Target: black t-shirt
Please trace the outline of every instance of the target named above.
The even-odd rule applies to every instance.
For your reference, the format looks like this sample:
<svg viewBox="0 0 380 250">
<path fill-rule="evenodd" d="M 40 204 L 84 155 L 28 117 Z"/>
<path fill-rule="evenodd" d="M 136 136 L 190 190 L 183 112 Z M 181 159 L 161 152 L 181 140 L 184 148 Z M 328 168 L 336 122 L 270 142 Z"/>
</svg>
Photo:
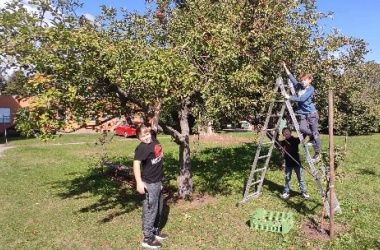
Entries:
<svg viewBox="0 0 380 250">
<path fill-rule="evenodd" d="M 291 167 L 295 166 L 300 165 L 301 161 L 300 160 L 299 150 L 298 149 L 300 142 L 299 138 L 296 138 L 292 136 L 288 138 L 290 139 L 286 139 L 280 142 L 282 144 L 281 145 L 286 153 L 284 154 L 285 162 L 287 166 Z M 291 157 L 288 155 L 289 153 L 291 156 Z"/>
<path fill-rule="evenodd" d="M 163 176 L 163 155 L 162 148 L 156 137 L 156 133 L 153 131 L 151 131 L 152 139 L 151 143 L 147 144 L 141 142 L 138 146 L 135 151 L 134 160 L 141 161 L 142 170 L 141 171 L 141 177 L 143 182 L 149 183 L 153 183 L 161 181 Z"/>
</svg>

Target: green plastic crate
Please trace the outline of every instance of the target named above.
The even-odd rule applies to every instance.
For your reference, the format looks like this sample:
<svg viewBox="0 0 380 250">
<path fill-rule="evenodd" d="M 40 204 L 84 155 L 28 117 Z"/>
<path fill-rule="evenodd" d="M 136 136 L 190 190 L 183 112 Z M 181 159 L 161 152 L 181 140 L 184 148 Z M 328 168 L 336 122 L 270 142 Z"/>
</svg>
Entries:
<svg viewBox="0 0 380 250">
<path fill-rule="evenodd" d="M 293 213 L 289 212 L 285 213 L 286 212 L 267 211 L 262 208 L 257 208 L 250 216 L 250 228 L 252 229 L 265 230 L 263 231 L 275 232 L 284 234 L 289 232 L 293 225 Z"/>
</svg>

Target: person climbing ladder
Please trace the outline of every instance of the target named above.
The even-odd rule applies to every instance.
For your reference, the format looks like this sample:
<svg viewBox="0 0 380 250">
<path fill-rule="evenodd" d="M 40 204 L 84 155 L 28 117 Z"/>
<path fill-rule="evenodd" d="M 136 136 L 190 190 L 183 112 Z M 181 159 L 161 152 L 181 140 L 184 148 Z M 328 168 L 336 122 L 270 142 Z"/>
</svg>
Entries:
<svg viewBox="0 0 380 250">
<path fill-rule="evenodd" d="M 309 141 L 313 144 L 315 153 L 312 158 L 314 162 L 320 161 L 321 155 L 321 142 L 318 127 L 319 116 L 314 104 L 313 103 L 313 99 L 315 90 L 311 83 L 313 79 L 312 75 L 304 73 L 299 77 L 299 83 L 291 73 L 284 62 L 282 64 L 288 77 L 293 84 L 295 88 L 299 95 L 291 96 L 285 93 L 283 96 L 291 101 L 297 102 L 297 109 L 296 113 L 301 115 L 300 122 L 300 132 L 304 134 L 309 136 Z"/>
</svg>

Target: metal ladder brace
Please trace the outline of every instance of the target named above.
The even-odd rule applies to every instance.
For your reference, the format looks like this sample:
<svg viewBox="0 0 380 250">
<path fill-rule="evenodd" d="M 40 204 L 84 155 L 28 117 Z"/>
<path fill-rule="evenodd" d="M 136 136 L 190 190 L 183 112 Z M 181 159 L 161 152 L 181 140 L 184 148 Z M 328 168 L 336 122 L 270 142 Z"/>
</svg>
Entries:
<svg viewBox="0 0 380 250">
<path fill-rule="evenodd" d="M 274 100 L 269 106 L 265 122 L 261 132 L 258 146 L 256 150 L 256 154 L 252 165 L 251 170 L 245 190 L 243 198 L 238 204 L 239 205 L 253 198 L 256 198 L 261 195 L 263 183 L 273 149 L 276 142 L 276 139 L 279 132 L 277 128 L 278 128 L 283 117 L 286 109 L 290 115 L 295 129 L 299 138 L 308 163 L 310 172 L 316 183 L 320 195 L 325 206 L 326 214 L 330 217 L 330 207 L 327 201 L 326 194 L 321 183 L 321 179 L 319 176 L 309 152 L 302 133 L 300 132 L 299 125 L 291 104 L 289 100 Z M 276 81 L 274 92 L 279 90 L 283 93 L 286 93 L 282 78 L 280 76 Z M 279 113 L 273 114 L 274 107 L 277 103 L 282 104 Z M 335 206 L 334 211 L 342 212 L 341 211 L 339 203 L 335 196 Z M 295 95 L 295 91 L 292 83 L 288 80 L 288 84 L 292 95 Z M 269 127 L 271 118 L 277 117 L 276 125 Z M 264 142 L 268 132 L 271 133 L 271 140 L 268 142 Z M 269 149 L 267 153 L 263 150 L 263 146 L 266 146 L 269 145 Z M 260 160 L 266 160 L 263 162 Z"/>
</svg>

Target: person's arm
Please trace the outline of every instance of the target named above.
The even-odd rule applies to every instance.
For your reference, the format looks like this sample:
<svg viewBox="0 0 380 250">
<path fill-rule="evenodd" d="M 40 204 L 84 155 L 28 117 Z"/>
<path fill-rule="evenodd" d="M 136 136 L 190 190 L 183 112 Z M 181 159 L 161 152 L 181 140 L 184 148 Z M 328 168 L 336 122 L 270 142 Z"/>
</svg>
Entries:
<svg viewBox="0 0 380 250">
<path fill-rule="evenodd" d="M 288 77 L 295 87 L 298 87 L 299 82 L 297 80 L 292 74 L 289 74 L 287 75 Z"/>
<path fill-rule="evenodd" d="M 293 78 L 294 80 L 294 78 L 291 73 L 287 67 L 285 62 L 282 62 L 282 65 L 287 75 L 292 82 L 293 82 L 292 79 Z M 286 93 L 284 94 L 283 95 L 285 99 L 289 99 L 290 98 L 289 94 Z"/>
<path fill-rule="evenodd" d="M 138 193 L 143 194 L 145 193 L 145 185 L 141 178 L 141 161 L 135 160 L 133 162 L 133 171 L 136 183 L 136 189 Z"/>
<path fill-rule="evenodd" d="M 296 88 L 299 88 L 299 83 L 296 78 L 292 75 L 290 71 L 287 67 L 284 61 L 282 64 L 282 66 L 283 66 L 286 73 L 288 77 L 293 84 Z"/>
<path fill-rule="evenodd" d="M 291 73 L 287 67 L 285 62 L 282 62 L 282 65 L 287 75 L 291 75 Z"/>
<path fill-rule="evenodd" d="M 157 134 L 158 129 L 158 125 L 160 113 L 161 107 L 161 103 L 158 99 L 157 102 L 154 108 L 154 115 L 150 122 L 151 123 L 151 127 Z"/>
<path fill-rule="evenodd" d="M 290 96 L 288 99 L 292 101 L 299 102 L 304 102 L 314 94 L 314 87 L 311 86 L 307 88 L 305 93 L 303 95 L 299 96 Z"/>
<path fill-rule="evenodd" d="M 296 138 L 297 146 L 298 148 L 298 144 L 302 143 L 301 142 L 300 138 L 298 137 L 294 137 Z"/>
</svg>

